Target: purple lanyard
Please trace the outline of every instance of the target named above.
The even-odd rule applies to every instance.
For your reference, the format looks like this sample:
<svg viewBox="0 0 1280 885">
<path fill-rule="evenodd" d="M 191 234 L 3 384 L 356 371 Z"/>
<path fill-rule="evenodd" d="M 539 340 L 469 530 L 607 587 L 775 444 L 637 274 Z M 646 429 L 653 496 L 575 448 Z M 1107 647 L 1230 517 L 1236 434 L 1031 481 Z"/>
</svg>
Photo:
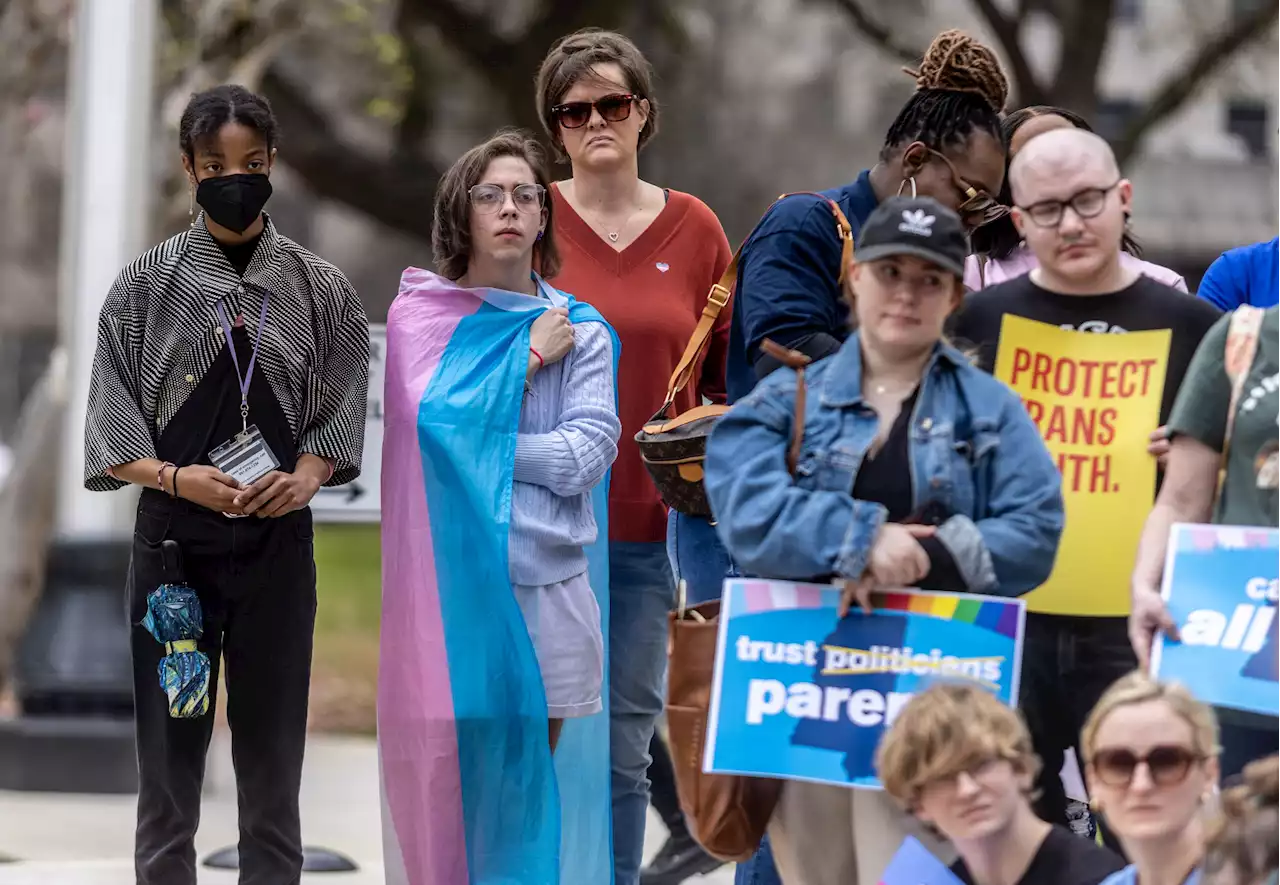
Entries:
<svg viewBox="0 0 1280 885">
<path fill-rule="evenodd" d="M 222 326 L 240 385 L 241 399 L 240 412 L 242 419 L 242 429 L 247 432 L 247 419 L 249 411 L 247 397 L 268 312 L 269 292 L 264 289 L 258 329 L 246 374 L 241 375 L 236 349 L 232 337 L 232 328 L 225 309 L 220 301 L 215 309 Z"/>
</svg>

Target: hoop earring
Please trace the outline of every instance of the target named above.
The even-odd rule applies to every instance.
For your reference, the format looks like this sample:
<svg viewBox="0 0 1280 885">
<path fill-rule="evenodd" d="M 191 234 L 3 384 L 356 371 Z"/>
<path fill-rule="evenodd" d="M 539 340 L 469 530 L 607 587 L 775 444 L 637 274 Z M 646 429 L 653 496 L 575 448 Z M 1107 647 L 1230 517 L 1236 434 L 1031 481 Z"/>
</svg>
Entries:
<svg viewBox="0 0 1280 885">
<path fill-rule="evenodd" d="M 909 182 L 911 191 L 911 198 L 917 198 L 917 189 L 914 176 L 913 176 L 903 180 L 900 184 L 897 194 L 897 196 L 902 197 L 904 189 Z"/>
</svg>

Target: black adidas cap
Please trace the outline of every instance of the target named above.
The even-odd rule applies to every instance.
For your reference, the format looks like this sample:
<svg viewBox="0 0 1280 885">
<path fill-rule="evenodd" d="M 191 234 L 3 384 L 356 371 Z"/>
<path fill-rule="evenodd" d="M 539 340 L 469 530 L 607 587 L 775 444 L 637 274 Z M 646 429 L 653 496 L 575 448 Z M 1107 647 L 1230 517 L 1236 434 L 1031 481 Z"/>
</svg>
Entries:
<svg viewBox="0 0 1280 885">
<path fill-rule="evenodd" d="M 931 198 L 894 197 L 881 202 L 860 229 L 855 256 L 857 261 L 869 262 L 897 255 L 911 255 L 931 262 L 963 279 L 965 261 L 970 251 L 967 233 L 959 216 Z"/>
</svg>

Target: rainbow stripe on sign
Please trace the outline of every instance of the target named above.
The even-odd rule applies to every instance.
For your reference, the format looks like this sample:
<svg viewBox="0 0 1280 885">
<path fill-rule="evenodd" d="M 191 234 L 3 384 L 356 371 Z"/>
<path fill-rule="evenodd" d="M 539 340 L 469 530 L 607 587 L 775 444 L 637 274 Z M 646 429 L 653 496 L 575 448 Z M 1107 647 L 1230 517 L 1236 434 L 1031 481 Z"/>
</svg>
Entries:
<svg viewBox="0 0 1280 885">
<path fill-rule="evenodd" d="M 1012 639 L 1017 636 L 1019 608 L 1000 601 L 986 601 L 947 594 L 891 592 L 873 594 L 874 609 L 882 611 L 905 612 L 974 625 Z M 823 598 L 839 589 L 833 585 L 810 584 L 752 579 L 740 582 L 745 613 L 785 610 L 821 608 L 832 603 Z"/>
<path fill-rule="evenodd" d="M 945 595 L 929 595 L 898 593 L 873 594 L 874 609 L 884 611 L 901 611 L 973 625 L 1012 639 L 1016 637 L 1018 624 L 1018 607 L 995 602 L 988 602 Z"/>
</svg>

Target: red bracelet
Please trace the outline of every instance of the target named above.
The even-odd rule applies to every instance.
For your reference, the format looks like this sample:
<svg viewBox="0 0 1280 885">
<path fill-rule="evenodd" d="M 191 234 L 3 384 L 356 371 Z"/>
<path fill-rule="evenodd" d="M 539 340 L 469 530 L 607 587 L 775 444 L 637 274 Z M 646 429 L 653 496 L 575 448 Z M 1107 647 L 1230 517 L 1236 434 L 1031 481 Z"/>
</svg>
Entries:
<svg viewBox="0 0 1280 885">
<path fill-rule="evenodd" d="M 167 468 L 176 468 L 174 464 L 166 461 L 161 464 L 158 470 L 157 482 L 158 486 L 161 491 L 168 491 L 164 488 L 163 479 L 163 471 Z M 174 493 L 170 493 L 172 497 Z"/>
<path fill-rule="evenodd" d="M 531 346 L 530 351 L 537 359 L 539 363 L 540 369 L 545 367 L 545 362 L 542 356 L 536 349 Z"/>
</svg>

